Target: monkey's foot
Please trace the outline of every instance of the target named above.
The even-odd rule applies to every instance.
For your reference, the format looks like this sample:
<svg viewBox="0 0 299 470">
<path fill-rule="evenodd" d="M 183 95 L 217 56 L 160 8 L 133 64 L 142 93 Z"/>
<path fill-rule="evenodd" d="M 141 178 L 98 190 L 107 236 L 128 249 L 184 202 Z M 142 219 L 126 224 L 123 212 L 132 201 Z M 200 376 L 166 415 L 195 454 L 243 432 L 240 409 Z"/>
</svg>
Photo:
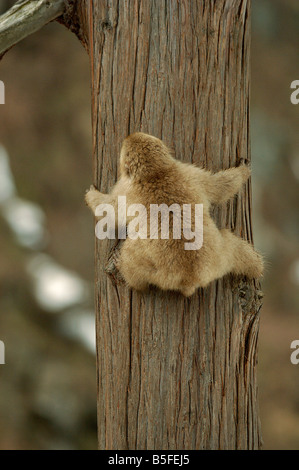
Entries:
<svg viewBox="0 0 299 470">
<path fill-rule="evenodd" d="M 254 252 L 253 261 L 252 263 L 247 269 L 246 275 L 250 278 L 261 279 L 259 278 L 263 277 L 264 271 L 264 264 L 263 259 L 261 255 L 255 251 Z"/>
</svg>

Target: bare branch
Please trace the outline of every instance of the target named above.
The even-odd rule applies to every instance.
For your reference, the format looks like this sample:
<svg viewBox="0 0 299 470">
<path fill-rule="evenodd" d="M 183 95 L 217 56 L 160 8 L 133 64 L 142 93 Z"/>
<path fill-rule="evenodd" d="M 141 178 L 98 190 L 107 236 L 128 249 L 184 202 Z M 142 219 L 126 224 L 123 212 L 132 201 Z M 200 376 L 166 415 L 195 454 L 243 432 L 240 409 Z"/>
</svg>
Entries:
<svg viewBox="0 0 299 470">
<path fill-rule="evenodd" d="M 4 55 L 7 50 L 26 37 L 35 32 L 51 21 L 63 14 L 65 10 L 65 0 L 19 0 L 15 5 L 0 17 L 0 57 Z"/>
</svg>

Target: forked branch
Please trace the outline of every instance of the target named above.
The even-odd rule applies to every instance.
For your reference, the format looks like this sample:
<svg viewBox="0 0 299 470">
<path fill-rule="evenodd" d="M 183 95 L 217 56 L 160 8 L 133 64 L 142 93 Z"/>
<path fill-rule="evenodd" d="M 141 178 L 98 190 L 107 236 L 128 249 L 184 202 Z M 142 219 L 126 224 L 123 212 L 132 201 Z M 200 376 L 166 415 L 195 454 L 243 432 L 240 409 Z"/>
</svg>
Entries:
<svg viewBox="0 0 299 470">
<path fill-rule="evenodd" d="M 0 58 L 13 46 L 26 37 L 42 28 L 46 24 L 63 14 L 65 10 L 65 0 L 19 0 L 5 13 L 0 16 Z"/>
</svg>

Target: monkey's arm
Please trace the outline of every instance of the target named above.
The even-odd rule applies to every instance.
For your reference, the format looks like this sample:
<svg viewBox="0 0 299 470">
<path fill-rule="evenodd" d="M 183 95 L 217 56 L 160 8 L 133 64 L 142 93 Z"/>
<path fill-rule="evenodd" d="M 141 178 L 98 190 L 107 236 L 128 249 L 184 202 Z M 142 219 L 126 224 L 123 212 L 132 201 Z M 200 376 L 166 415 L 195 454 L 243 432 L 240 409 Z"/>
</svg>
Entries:
<svg viewBox="0 0 299 470">
<path fill-rule="evenodd" d="M 200 179 L 201 179 L 206 193 L 208 198 L 211 203 L 220 204 L 224 203 L 230 199 L 236 194 L 238 193 L 242 186 L 248 179 L 251 173 L 249 167 L 243 165 L 241 166 L 232 168 L 212 174 L 208 172 L 202 171 Z"/>
<path fill-rule="evenodd" d="M 96 208 L 101 204 L 108 204 L 113 206 L 115 214 L 117 220 L 118 208 L 118 196 L 125 196 L 128 190 L 128 181 L 124 178 L 120 178 L 118 182 L 114 186 L 109 194 L 104 194 L 99 191 L 93 186 L 86 192 L 85 197 L 85 201 L 87 205 L 92 211 L 96 216 Z"/>
<path fill-rule="evenodd" d="M 113 204 L 113 199 L 112 195 L 106 194 L 104 194 L 99 191 L 93 186 L 91 186 L 89 190 L 86 192 L 85 196 L 85 200 L 86 204 L 92 211 L 95 215 L 96 209 L 100 204 Z"/>
</svg>

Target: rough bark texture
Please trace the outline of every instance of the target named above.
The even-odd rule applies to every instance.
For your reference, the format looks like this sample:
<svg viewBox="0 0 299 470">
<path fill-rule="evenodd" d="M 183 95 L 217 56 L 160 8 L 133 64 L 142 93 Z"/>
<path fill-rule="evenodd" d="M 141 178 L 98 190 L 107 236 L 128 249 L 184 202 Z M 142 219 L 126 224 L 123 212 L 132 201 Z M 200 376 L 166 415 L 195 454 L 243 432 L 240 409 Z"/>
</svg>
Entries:
<svg viewBox="0 0 299 470">
<path fill-rule="evenodd" d="M 161 292 L 153 288 L 147 295 L 128 290 L 105 270 L 111 247 L 108 242 L 98 242 L 96 246 L 96 282 L 99 448 L 106 449 L 258 449 L 261 443 L 257 401 L 256 356 L 261 294 L 257 283 L 228 276 L 186 300 L 179 294 Z M 81 37 L 88 41 L 92 72 L 94 169 L 94 184 L 105 193 L 116 182 L 119 150 L 122 140 L 130 133 L 141 130 L 163 139 L 174 151 L 177 158 L 187 162 L 195 162 L 209 169 L 218 170 L 235 166 L 241 159 L 250 160 L 249 127 L 249 82 L 250 2 L 246 0 L 107 0 L 91 1 L 83 0 L 76 14 Z M 220 226 L 231 228 L 239 235 L 251 240 L 251 194 L 248 186 L 231 204 L 213 212 Z"/>
</svg>

